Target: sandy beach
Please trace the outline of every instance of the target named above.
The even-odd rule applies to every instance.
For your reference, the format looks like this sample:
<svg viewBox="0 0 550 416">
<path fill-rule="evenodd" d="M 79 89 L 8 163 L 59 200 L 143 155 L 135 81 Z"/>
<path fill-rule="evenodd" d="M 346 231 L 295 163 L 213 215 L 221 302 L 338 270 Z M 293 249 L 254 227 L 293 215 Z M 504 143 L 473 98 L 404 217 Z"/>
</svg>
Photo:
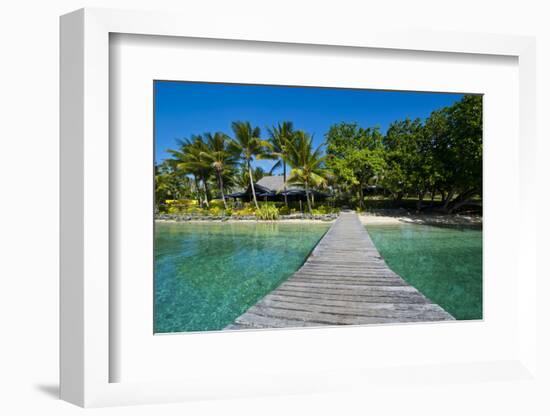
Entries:
<svg viewBox="0 0 550 416">
<path fill-rule="evenodd" d="M 428 225 L 451 226 L 461 226 L 482 227 L 482 216 L 457 215 L 425 214 L 412 214 L 398 211 L 394 213 L 382 212 L 384 213 L 363 213 L 359 215 L 360 220 L 364 225 L 383 224 L 393 224 L 412 223 Z"/>
<path fill-rule="evenodd" d="M 398 224 L 406 222 L 406 218 L 402 217 L 394 217 L 377 215 L 362 214 L 358 215 L 360 220 L 363 225 L 382 224 Z"/>
<path fill-rule="evenodd" d="M 359 219 L 363 225 L 378 225 L 385 224 L 389 225 L 396 224 L 411 223 L 428 225 L 482 227 L 482 216 L 453 215 L 429 214 L 420 214 L 403 212 L 398 210 L 394 212 L 384 210 L 383 212 L 359 213 Z M 281 218 L 271 221 L 252 219 L 214 219 L 210 218 L 198 219 L 185 219 L 179 220 L 175 219 L 157 218 L 155 222 L 178 223 L 277 223 L 300 224 L 325 224 L 334 222 L 336 219 L 302 218 Z"/>
</svg>

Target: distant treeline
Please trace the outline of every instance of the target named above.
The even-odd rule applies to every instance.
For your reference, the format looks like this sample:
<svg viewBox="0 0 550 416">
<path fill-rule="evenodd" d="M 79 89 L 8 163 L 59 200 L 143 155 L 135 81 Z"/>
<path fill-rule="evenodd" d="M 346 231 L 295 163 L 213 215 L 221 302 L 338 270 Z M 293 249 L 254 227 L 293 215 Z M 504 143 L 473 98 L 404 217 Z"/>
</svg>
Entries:
<svg viewBox="0 0 550 416">
<path fill-rule="evenodd" d="M 441 200 L 439 207 L 442 211 L 453 212 L 468 202 L 474 197 L 482 197 L 482 96 L 468 95 L 452 106 L 433 111 L 424 123 L 419 119 L 394 121 L 389 127 L 385 135 L 381 134 L 378 128 L 363 128 L 355 124 L 342 123 L 331 127 L 326 136 L 327 167 L 333 174 L 332 186 L 339 192 L 348 192 L 352 189 L 358 196 L 358 204 L 362 209 L 364 202 L 364 191 L 370 185 L 378 185 L 391 196 L 397 205 L 404 197 L 413 196 L 418 200 L 417 208 L 421 209 L 426 196 L 433 198 L 437 195 Z"/>
<path fill-rule="evenodd" d="M 325 142 L 314 148 L 312 137 L 302 130 L 296 130 L 291 122 L 284 122 L 267 129 L 267 138 L 261 138 L 260 128 L 241 121 L 232 123 L 232 137 L 221 132 L 198 135 L 177 142 L 177 148 L 167 150 L 171 156 L 156 167 L 156 203 L 160 204 L 169 199 L 194 198 L 201 205 L 208 206 L 211 197 L 220 197 L 225 203 L 225 195 L 235 189 L 244 189 L 267 173 L 251 166 L 254 159 L 266 159 L 275 161 L 272 170 L 282 168 L 285 183 L 299 184 L 306 190 L 307 204 L 311 211 L 310 190 L 321 189 L 331 194 L 334 200 L 342 204 L 365 208 L 366 190 L 387 194 L 397 207 L 404 199 L 414 197 L 417 201 L 417 209 L 425 208 L 424 200 L 430 198 L 430 207 L 449 213 L 454 212 L 475 198 L 482 198 L 482 96 L 466 95 L 461 100 L 450 106 L 434 111 L 425 121 L 405 119 L 392 122 L 384 136 L 378 127 L 364 127 L 351 123 L 342 123 L 331 126 L 325 137 Z M 258 206 L 255 193 L 253 203 Z"/>
</svg>

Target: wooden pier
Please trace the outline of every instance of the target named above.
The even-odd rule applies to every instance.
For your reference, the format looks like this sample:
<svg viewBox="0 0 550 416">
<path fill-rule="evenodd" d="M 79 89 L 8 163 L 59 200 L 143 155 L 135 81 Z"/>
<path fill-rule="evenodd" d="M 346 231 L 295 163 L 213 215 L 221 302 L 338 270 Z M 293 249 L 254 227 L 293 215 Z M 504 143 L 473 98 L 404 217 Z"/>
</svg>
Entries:
<svg viewBox="0 0 550 416">
<path fill-rule="evenodd" d="M 378 252 L 366 230 L 355 212 L 346 212 L 341 214 L 318 244 L 304 264 L 296 273 L 250 308 L 225 329 L 247 329 L 297 327 L 331 325 L 346 325 L 438 321 L 455 319 L 438 305 L 433 303 L 389 268 Z"/>
</svg>

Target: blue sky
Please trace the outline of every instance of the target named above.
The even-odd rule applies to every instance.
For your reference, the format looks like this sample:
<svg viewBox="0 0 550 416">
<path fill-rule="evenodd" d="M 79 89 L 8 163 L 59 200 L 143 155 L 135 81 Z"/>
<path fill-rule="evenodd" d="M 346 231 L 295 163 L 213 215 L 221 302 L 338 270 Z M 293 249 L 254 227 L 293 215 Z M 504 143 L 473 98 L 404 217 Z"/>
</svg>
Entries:
<svg viewBox="0 0 550 416">
<path fill-rule="evenodd" d="M 355 122 L 363 127 L 379 126 L 383 134 L 391 122 L 408 117 L 425 119 L 434 110 L 451 104 L 461 99 L 463 94 L 362 90 L 323 88 L 267 86 L 160 81 L 155 81 L 155 158 L 158 163 L 168 156 L 165 150 L 176 147 L 176 139 L 187 138 L 194 134 L 221 131 L 231 136 L 231 121 L 248 121 L 254 126 L 260 126 L 262 138 L 267 138 L 267 127 L 286 121 L 293 121 L 295 129 L 302 129 L 313 135 L 316 145 L 326 140 L 324 136 L 332 124 L 343 122 Z M 273 161 L 261 161 L 255 163 L 267 170 L 271 168 Z"/>
</svg>

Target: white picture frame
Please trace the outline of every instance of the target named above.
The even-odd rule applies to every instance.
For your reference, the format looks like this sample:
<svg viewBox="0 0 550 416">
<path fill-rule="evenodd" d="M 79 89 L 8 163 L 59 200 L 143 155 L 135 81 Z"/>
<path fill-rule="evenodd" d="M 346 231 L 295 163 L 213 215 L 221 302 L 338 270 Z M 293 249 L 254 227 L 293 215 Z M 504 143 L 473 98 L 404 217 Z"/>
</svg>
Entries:
<svg viewBox="0 0 550 416">
<path fill-rule="evenodd" d="M 118 358 L 110 348 L 110 290 L 110 219 L 110 171 L 113 167 L 109 152 L 109 36 L 113 33 L 292 44 L 396 50 L 425 51 L 443 54 L 499 55 L 518 58 L 519 71 L 519 210 L 521 221 L 516 248 L 518 273 L 523 273 L 517 291 L 517 346 L 506 360 L 465 363 L 443 362 L 436 366 L 419 363 L 413 375 L 417 380 L 429 379 L 436 372 L 444 377 L 479 382 L 472 374 L 479 370 L 498 378 L 523 380 L 536 374 L 536 301 L 535 239 L 536 217 L 526 214 L 534 191 L 531 179 L 535 169 L 535 101 L 535 42 L 533 38 L 503 35 L 386 31 L 370 30 L 330 32 L 314 25 L 306 32 L 268 24 L 236 34 L 233 22 L 212 27 L 175 14 L 95 9 L 83 9 L 61 17 L 61 314 L 60 358 L 61 362 L 61 398 L 83 407 L 191 400 L 199 398 L 242 397 L 266 394 L 305 393 L 344 389 L 355 383 L 391 382 L 388 373 L 401 379 L 412 372 L 410 368 L 400 373 L 397 369 L 380 368 L 364 373 L 359 362 L 356 370 L 332 368 L 324 377 L 318 372 L 281 373 L 262 380 L 235 380 L 231 375 L 222 374 L 216 379 L 195 377 L 176 381 L 110 382 L 110 366 Z"/>
</svg>

